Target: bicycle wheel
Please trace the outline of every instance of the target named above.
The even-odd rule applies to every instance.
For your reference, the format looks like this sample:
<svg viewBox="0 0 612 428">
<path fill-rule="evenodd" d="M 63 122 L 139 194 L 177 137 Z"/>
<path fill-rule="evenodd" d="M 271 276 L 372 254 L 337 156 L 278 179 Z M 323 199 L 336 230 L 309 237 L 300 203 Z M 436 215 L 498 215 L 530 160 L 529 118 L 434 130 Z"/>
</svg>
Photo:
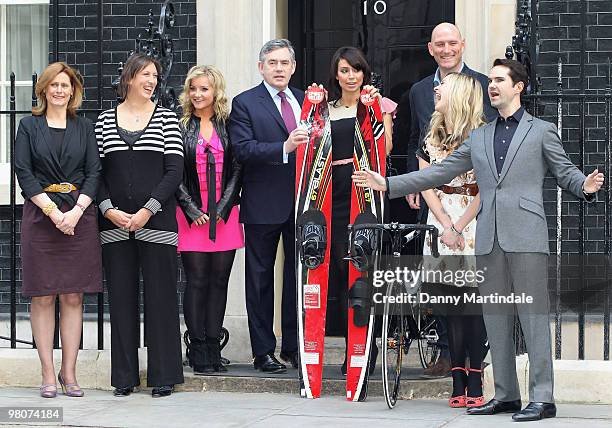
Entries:
<svg viewBox="0 0 612 428">
<path fill-rule="evenodd" d="M 406 335 L 402 304 L 393 303 L 389 303 L 389 297 L 401 295 L 403 288 L 398 282 L 388 285 L 384 307 L 382 334 L 383 362 L 382 367 L 383 371 L 382 375 L 384 396 L 388 406 L 391 410 L 395 406 L 399 392 Z"/>
<path fill-rule="evenodd" d="M 437 329 L 437 323 L 435 318 L 432 313 L 431 309 L 419 303 L 413 307 L 414 316 L 417 321 L 418 335 L 417 343 L 418 347 L 419 357 L 422 367 L 425 368 L 435 365 L 440 355 L 439 337 Z"/>
</svg>

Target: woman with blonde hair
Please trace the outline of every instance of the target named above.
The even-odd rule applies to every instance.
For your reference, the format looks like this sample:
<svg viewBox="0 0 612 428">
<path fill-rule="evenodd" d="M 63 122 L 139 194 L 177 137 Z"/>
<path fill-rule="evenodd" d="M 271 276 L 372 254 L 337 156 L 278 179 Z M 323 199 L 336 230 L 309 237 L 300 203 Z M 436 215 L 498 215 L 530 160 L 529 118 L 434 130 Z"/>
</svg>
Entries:
<svg viewBox="0 0 612 428">
<path fill-rule="evenodd" d="M 187 328 L 186 339 L 188 360 L 195 373 L 227 371 L 221 362 L 219 340 L 225 312 L 229 279 L 236 249 L 244 246 L 244 236 L 238 212 L 241 172 L 241 167 L 233 156 L 226 128 L 229 111 L 225 90 L 225 81 L 220 71 L 213 66 L 193 66 L 188 73 L 180 99 L 183 111 L 181 126 L 185 158 L 183 183 L 179 187 L 177 197 L 181 210 L 177 209 L 179 240 L 178 246 L 187 280 L 183 308 Z"/>
<path fill-rule="evenodd" d="M 57 396 L 53 358 L 53 341 L 55 326 L 55 299 L 59 295 L 60 307 L 60 333 L 62 349 L 62 363 L 57 378 L 65 395 L 78 398 L 84 395 L 76 380 L 76 364 L 82 329 L 82 309 L 83 293 L 102 292 L 101 251 L 95 207 L 91 203 L 97 192 L 100 175 L 100 162 L 92 124 L 88 119 L 76 116 L 76 111 L 81 104 L 83 92 L 82 82 L 76 71 L 62 61 L 48 65 L 39 78 L 34 89 L 39 103 L 32 110 L 32 115 L 21 120 L 16 138 L 15 151 L 15 169 L 24 199 L 21 230 L 22 294 L 31 297 L 31 326 L 42 368 L 42 383 L 39 394 L 46 399 Z"/>
<path fill-rule="evenodd" d="M 472 170 L 455 178 L 448 184 L 435 189 L 425 190 L 422 194 L 429 207 L 428 223 L 436 226 L 440 232 L 440 259 L 431 258 L 431 240 L 426 240 L 424 247 L 424 271 L 434 273 L 441 271 L 464 272 L 476 272 L 476 262 L 474 254 L 476 219 L 480 202 L 476 180 Z M 460 281 L 457 274 L 453 284 L 427 284 L 430 293 L 459 296 L 462 303 L 445 305 L 436 309 L 442 310 L 447 317 L 450 355 L 452 367 L 453 389 L 449 403 L 450 407 L 475 407 L 483 404 L 481 365 L 485 354 L 486 333 L 480 305 L 463 303 L 464 286 L 469 286 L 472 293 L 477 291 L 475 282 Z M 445 159 L 467 139 L 469 133 L 483 124 L 482 89 L 477 80 L 465 74 L 449 73 L 435 90 L 435 110 L 432 116 L 429 129 L 422 146 L 417 152 L 420 170 Z M 469 367 L 466 366 L 466 351 L 469 358 Z"/>
</svg>

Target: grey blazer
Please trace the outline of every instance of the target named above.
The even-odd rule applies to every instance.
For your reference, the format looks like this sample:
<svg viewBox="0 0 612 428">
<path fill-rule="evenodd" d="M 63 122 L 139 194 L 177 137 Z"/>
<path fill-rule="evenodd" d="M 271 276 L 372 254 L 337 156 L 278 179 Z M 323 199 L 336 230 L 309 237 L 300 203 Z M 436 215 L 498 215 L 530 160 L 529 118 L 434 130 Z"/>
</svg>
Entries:
<svg viewBox="0 0 612 428">
<path fill-rule="evenodd" d="M 548 230 L 543 203 L 543 183 L 548 169 L 556 179 L 558 185 L 582 199 L 592 201 L 593 197 L 586 198 L 581 188 L 587 177 L 568 159 L 554 125 L 536 118 L 525 111 L 512 140 L 501 173 L 497 173 L 494 157 L 494 134 L 496 121 L 491 122 L 471 132 L 467 140 L 442 162 L 419 171 L 388 178 L 388 194 L 391 199 L 443 185 L 464 172 L 474 169 L 481 196 L 481 204 L 477 217 L 475 255 L 485 255 L 491 253 L 496 233 L 500 247 L 507 252 L 533 252 L 549 254 Z"/>
</svg>

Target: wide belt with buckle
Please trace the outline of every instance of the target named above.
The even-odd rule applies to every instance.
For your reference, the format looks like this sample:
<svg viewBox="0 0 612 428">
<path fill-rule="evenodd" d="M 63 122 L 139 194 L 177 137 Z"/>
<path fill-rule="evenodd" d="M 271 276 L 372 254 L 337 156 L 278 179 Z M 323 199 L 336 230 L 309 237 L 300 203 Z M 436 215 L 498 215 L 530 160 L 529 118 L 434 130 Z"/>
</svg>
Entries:
<svg viewBox="0 0 612 428">
<path fill-rule="evenodd" d="M 447 194 L 457 194 L 469 196 L 475 196 L 479 193 L 479 189 L 477 183 L 468 183 L 470 184 L 465 184 L 461 186 L 456 186 L 458 187 L 444 185 L 436 188 Z"/>
<path fill-rule="evenodd" d="M 45 192 L 58 193 L 69 193 L 72 191 L 78 190 L 76 186 L 70 183 L 64 182 L 57 184 L 52 184 L 43 189 Z"/>
</svg>

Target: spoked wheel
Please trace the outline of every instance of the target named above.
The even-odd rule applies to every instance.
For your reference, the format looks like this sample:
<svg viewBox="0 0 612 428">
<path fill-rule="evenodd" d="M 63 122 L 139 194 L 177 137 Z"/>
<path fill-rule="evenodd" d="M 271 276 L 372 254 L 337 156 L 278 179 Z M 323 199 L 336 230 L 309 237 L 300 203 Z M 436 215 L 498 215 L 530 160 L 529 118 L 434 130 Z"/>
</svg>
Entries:
<svg viewBox="0 0 612 428">
<path fill-rule="evenodd" d="M 400 386 L 402 363 L 405 352 L 409 345 L 406 333 L 406 326 L 403 312 L 403 305 L 396 303 L 389 303 L 389 297 L 401 295 L 403 288 L 400 283 L 395 283 L 388 286 L 387 291 L 387 297 L 384 306 L 382 333 L 382 357 L 383 361 L 382 368 L 383 372 L 382 375 L 384 396 L 388 407 L 392 409 L 396 404 Z"/>
<path fill-rule="evenodd" d="M 436 320 L 432 313 L 431 309 L 420 303 L 412 307 L 414 311 L 414 316 L 417 321 L 418 335 L 418 350 L 421 364 L 423 368 L 427 368 L 436 364 L 440 355 L 440 350 L 438 328 Z"/>
</svg>

